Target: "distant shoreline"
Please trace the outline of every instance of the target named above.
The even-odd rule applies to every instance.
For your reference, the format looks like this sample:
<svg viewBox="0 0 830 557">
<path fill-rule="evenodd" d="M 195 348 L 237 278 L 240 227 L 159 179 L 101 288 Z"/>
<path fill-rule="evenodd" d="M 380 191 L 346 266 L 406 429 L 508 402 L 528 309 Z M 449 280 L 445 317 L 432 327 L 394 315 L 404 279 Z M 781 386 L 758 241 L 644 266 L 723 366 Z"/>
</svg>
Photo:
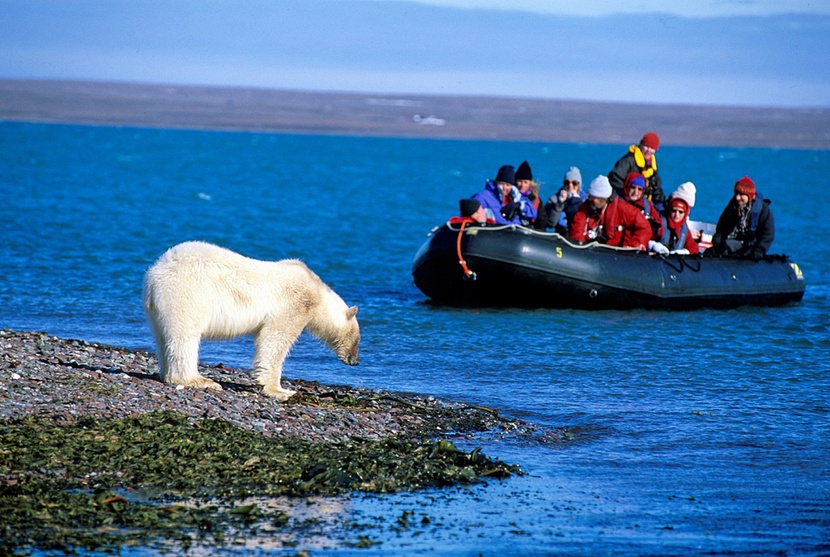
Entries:
<svg viewBox="0 0 830 557">
<path fill-rule="evenodd" d="M 0 79 L 0 121 L 128 126 L 389 137 L 610 144 L 635 143 L 646 130 L 659 133 L 663 145 L 785 148 L 830 150 L 830 108 L 772 108 L 612 103 L 521 98 L 320 92 L 232 87 L 210 87 L 132 83 Z"/>
</svg>

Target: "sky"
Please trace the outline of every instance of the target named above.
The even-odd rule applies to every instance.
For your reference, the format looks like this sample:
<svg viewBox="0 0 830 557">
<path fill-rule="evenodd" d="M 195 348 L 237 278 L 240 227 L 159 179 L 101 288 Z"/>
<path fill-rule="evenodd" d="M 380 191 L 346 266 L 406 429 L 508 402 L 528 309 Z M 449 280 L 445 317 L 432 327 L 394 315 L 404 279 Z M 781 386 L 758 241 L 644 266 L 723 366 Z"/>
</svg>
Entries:
<svg viewBox="0 0 830 557">
<path fill-rule="evenodd" d="M 714 17 L 732 15 L 753 16 L 765 16 L 773 14 L 796 13 L 817 13 L 830 14 L 830 3 L 823 0 L 665 0 L 658 2 L 651 0 L 631 0 L 626 2 L 602 0 L 414 0 L 419 3 L 440 6 L 473 9 L 487 9 L 507 11 L 518 10 L 542 14 L 584 16 L 604 16 L 625 13 L 653 13 L 657 8 L 661 12 L 686 17 Z M 390 0 L 373 0 L 383 2 Z"/>
<path fill-rule="evenodd" d="M 0 78 L 59 79 L 253 87 L 394 94 L 485 95 L 575 100 L 743 106 L 830 107 L 830 2 L 823 0 L 683 0 L 677 1 L 489 0 L 0 0 Z"/>
</svg>

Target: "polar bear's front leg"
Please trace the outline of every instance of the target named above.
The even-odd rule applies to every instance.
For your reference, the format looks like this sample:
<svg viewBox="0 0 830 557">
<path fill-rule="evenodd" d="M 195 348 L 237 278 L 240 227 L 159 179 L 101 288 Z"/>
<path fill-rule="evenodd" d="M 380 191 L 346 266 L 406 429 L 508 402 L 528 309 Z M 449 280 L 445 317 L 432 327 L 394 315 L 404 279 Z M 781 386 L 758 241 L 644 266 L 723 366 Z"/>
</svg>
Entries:
<svg viewBox="0 0 830 557">
<path fill-rule="evenodd" d="M 262 387 L 263 393 L 268 396 L 273 397 L 280 401 L 286 401 L 297 392 L 296 391 L 282 388 L 281 383 L 282 365 L 280 362 L 279 366 L 265 368 L 255 365 L 254 370 L 254 375 L 257 381 Z"/>
<path fill-rule="evenodd" d="M 264 326 L 260 329 L 255 339 L 255 353 L 253 363 L 253 371 L 256 382 L 262 386 L 264 394 L 275 398 L 280 401 L 287 401 L 296 391 L 281 388 L 281 379 L 283 363 L 291 347 L 302 331 L 302 327 L 290 329 Z"/>
<path fill-rule="evenodd" d="M 176 338 L 164 343 L 164 364 L 160 366 L 160 375 L 163 382 L 170 384 L 180 385 L 203 389 L 223 390 L 221 386 L 214 381 L 199 374 L 198 369 L 198 357 L 200 341 L 200 337 Z"/>
</svg>

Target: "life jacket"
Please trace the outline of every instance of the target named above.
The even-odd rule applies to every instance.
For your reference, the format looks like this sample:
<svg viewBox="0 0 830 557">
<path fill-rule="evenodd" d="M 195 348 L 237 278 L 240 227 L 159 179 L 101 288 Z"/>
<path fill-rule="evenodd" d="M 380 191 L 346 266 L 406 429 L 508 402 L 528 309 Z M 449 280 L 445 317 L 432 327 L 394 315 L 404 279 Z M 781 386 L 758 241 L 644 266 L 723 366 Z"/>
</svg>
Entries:
<svg viewBox="0 0 830 557">
<path fill-rule="evenodd" d="M 687 237 L 689 233 L 689 229 L 687 221 L 684 222 L 679 231 L 676 239 L 673 245 L 670 245 L 671 235 L 672 230 L 669 226 L 667 219 L 663 218 L 663 228 L 664 230 L 660 242 L 672 251 L 685 248 Z"/>
<path fill-rule="evenodd" d="M 762 209 L 766 201 L 760 193 L 757 193 L 755 199 L 751 201 L 749 209 L 749 214 L 747 215 L 746 228 L 742 229 L 741 207 L 735 203 L 735 209 L 738 215 L 735 227 L 729 234 L 730 237 L 737 233 L 733 238 L 739 241 L 745 241 L 748 239 L 753 238 L 757 229 Z"/>
<path fill-rule="evenodd" d="M 646 199 L 644 194 L 643 201 L 643 205 L 642 207 L 634 202 L 627 198 L 627 191 L 626 193 L 626 197 L 623 199 L 638 210 L 642 212 L 647 219 L 650 219 L 651 209 L 651 204 Z"/>
<path fill-rule="evenodd" d="M 748 233 L 754 233 L 757 229 L 758 224 L 762 208 L 765 200 L 760 193 L 756 193 L 756 196 L 752 203 L 749 216 L 748 229 Z"/>
<path fill-rule="evenodd" d="M 648 186 L 644 194 L 644 198 L 650 200 L 652 199 L 653 191 L 653 186 L 651 179 L 657 170 L 656 154 L 652 154 L 651 164 L 647 165 L 643 154 L 638 145 L 630 145 L 629 152 L 633 154 L 636 165 L 641 169 L 641 174 L 645 177 Z"/>
</svg>

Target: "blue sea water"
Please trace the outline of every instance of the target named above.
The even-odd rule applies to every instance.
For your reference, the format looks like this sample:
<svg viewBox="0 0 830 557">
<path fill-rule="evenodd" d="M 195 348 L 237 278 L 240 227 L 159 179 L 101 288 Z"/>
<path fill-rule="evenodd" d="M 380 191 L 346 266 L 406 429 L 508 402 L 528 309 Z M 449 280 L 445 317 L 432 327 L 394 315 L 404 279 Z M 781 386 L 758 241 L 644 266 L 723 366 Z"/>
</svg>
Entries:
<svg viewBox="0 0 830 557">
<path fill-rule="evenodd" d="M 412 285 L 411 260 L 431 229 L 456 212 L 458 199 L 476 193 L 501 165 L 529 161 L 546 197 L 553 193 L 569 165 L 580 166 L 585 181 L 607 171 L 628 146 L 347 137 L 7 123 L 0 123 L 0 326 L 135 348 L 153 348 L 141 305 L 142 272 L 167 248 L 184 240 L 207 240 L 259 259 L 301 258 L 350 304 L 358 304 L 363 339 L 360 367 L 345 367 L 320 343 L 304 335 L 286 363 L 285 376 L 331 383 L 427 394 L 499 409 L 501 413 L 551 427 L 565 427 L 573 438 L 561 445 L 514 439 L 475 439 L 488 455 L 521 465 L 528 475 L 476 487 L 398 495 L 345 497 L 330 502 L 344 521 L 368 524 L 366 534 L 380 545 L 361 550 L 321 542 L 314 555 L 381 554 L 494 555 L 554 554 L 635 555 L 830 555 L 830 249 L 824 230 L 830 151 L 662 146 L 658 157 L 666 191 L 689 179 L 699 189 L 692 218 L 715 222 L 738 177 L 748 173 L 772 202 L 777 232 L 772 252 L 789 254 L 804 271 L 807 289 L 803 302 L 783 307 L 679 312 L 458 309 L 434 306 Z M 253 351 L 250 340 L 205 344 L 201 360 L 247 368 Z M 409 511 L 420 526 L 402 531 L 395 519 Z M 224 551 L 240 554 L 268 552 L 239 548 Z"/>
</svg>

